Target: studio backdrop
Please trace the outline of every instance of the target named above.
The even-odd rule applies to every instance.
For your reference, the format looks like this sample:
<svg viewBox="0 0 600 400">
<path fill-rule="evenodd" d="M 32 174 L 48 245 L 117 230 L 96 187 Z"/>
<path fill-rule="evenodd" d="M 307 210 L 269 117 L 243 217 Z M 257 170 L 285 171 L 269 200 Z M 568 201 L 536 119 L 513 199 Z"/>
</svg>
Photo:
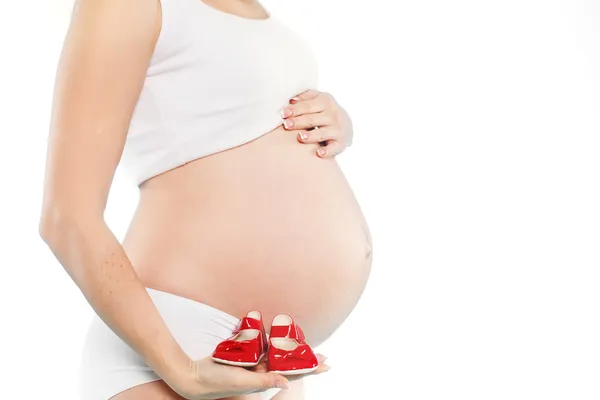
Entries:
<svg viewBox="0 0 600 400">
<path fill-rule="evenodd" d="M 321 90 L 332 93 L 354 119 L 354 143 L 337 158 L 369 224 L 373 240 L 373 266 L 361 301 L 339 330 L 318 349 L 333 367 L 327 374 L 306 378 L 307 399 L 482 400 L 597 400 L 600 396 L 600 81 L 600 2 L 594 0 L 414 1 L 267 0 L 267 8 L 303 35 L 319 59 Z M 2 264 L 0 279 L 0 399 L 78 399 L 77 377 L 84 337 L 93 310 L 38 234 L 52 94 L 58 59 L 73 4 L 71 0 L 34 1 L 3 1 L 0 16 L 0 259 Z M 139 194 L 119 169 L 112 187 L 104 219 L 118 238 L 124 237 Z"/>
</svg>

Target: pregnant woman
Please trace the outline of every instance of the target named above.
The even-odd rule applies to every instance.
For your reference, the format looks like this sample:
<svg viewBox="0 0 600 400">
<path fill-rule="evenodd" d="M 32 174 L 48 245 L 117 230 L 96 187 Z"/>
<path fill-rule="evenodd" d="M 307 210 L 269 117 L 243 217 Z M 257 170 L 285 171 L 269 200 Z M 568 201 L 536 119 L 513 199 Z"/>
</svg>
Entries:
<svg viewBox="0 0 600 400">
<path fill-rule="evenodd" d="M 247 311 L 260 310 L 268 333 L 271 320 L 279 313 L 289 313 L 303 329 L 308 343 L 315 347 L 327 339 L 345 320 L 363 292 L 370 270 L 372 254 L 369 230 L 354 195 L 334 158 L 352 141 L 352 123 L 331 95 L 318 91 L 316 61 L 300 37 L 253 0 L 76 0 L 58 67 L 50 130 L 40 234 L 95 311 L 83 351 L 81 386 L 83 400 L 248 399 L 303 399 L 301 380 L 267 371 L 262 363 L 253 369 L 218 364 L 210 358 L 216 344 L 230 336 Z M 139 189 L 139 203 L 122 244 L 110 231 L 103 216 L 111 184 L 118 165 L 128 172 Z M 321 355 L 318 373 L 328 369 Z"/>
</svg>

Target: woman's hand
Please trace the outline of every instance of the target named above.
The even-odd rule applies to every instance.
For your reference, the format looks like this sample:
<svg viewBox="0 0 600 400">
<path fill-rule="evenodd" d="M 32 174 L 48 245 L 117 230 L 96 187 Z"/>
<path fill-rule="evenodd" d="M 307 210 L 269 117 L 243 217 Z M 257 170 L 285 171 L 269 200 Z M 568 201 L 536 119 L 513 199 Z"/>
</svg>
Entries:
<svg viewBox="0 0 600 400">
<path fill-rule="evenodd" d="M 183 383 L 171 386 L 177 393 L 186 399 L 195 400 L 219 399 L 265 391 L 274 388 L 287 389 L 289 381 L 325 372 L 330 368 L 324 362 L 326 358 L 321 355 L 317 355 L 320 364 L 317 370 L 309 374 L 289 376 L 287 378 L 281 375 L 267 371 L 265 360 L 251 369 L 220 364 L 215 362 L 209 357 L 193 362 L 190 368 L 190 375 L 184 379 Z"/>
<path fill-rule="evenodd" d="M 283 109 L 284 126 L 286 130 L 298 131 L 298 140 L 302 143 L 319 143 L 323 145 L 317 150 L 317 155 L 321 157 L 332 157 L 340 153 L 352 143 L 353 135 L 352 121 L 346 112 L 329 93 L 321 92 L 314 90 L 309 90 L 289 100 L 291 104 Z"/>
</svg>

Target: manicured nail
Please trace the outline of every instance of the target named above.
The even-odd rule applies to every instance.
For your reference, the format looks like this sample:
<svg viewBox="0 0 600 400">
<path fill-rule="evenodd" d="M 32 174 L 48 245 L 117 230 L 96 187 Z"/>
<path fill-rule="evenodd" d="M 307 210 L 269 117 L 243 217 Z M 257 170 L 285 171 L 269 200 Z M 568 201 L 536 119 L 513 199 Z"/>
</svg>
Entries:
<svg viewBox="0 0 600 400">
<path fill-rule="evenodd" d="M 284 124 L 287 129 L 291 129 L 294 125 L 294 124 L 293 120 L 286 119 L 284 122 Z"/>
<path fill-rule="evenodd" d="M 301 132 L 298 134 L 301 140 L 307 140 L 309 137 L 307 133 L 305 132 Z"/>
<path fill-rule="evenodd" d="M 293 101 L 298 101 L 301 99 L 298 97 L 294 97 L 290 99 Z"/>
<path fill-rule="evenodd" d="M 322 147 L 317 150 L 318 155 L 322 157 L 326 154 L 326 150 Z"/>
<path fill-rule="evenodd" d="M 282 116 L 283 118 L 287 118 L 293 115 L 293 108 L 291 107 L 287 107 L 282 110 Z"/>
</svg>

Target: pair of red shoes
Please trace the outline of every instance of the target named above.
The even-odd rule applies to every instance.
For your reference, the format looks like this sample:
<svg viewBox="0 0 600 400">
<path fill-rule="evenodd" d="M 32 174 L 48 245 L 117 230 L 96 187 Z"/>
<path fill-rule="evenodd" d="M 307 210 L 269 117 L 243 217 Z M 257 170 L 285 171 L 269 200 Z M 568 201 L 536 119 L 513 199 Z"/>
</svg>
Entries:
<svg viewBox="0 0 600 400">
<path fill-rule="evenodd" d="M 221 342 L 213 352 L 212 359 L 217 362 L 224 364 L 245 367 L 256 366 L 266 354 L 268 371 L 286 375 L 292 375 L 310 373 L 318 368 L 318 360 L 312 349 L 305 341 L 304 334 L 299 326 L 295 324 L 291 316 L 284 314 L 277 315 L 273 320 L 268 340 L 265 331 L 260 311 L 250 311 L 241 321 L 238 327 L 230 338 Z"/>
</svg>

